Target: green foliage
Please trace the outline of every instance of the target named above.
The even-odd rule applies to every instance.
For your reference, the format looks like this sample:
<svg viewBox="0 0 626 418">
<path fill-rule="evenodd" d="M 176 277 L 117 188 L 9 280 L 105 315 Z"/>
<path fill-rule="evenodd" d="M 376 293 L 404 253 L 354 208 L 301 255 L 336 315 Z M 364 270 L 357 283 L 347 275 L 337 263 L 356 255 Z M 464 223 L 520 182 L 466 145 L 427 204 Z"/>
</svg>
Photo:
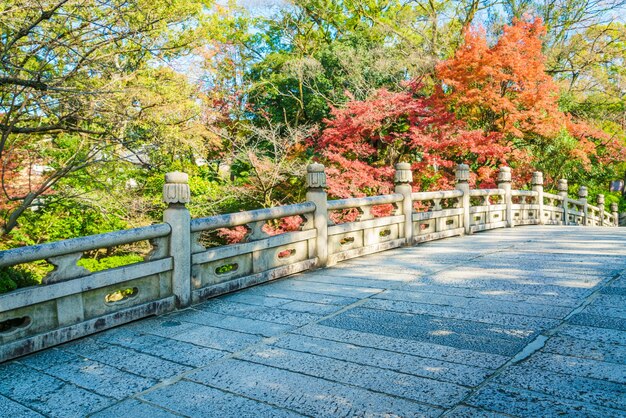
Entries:
<svg viewBox="0 0 626 418">
<path fill-rule="evenodd" d="M 100 259 L 90 258 L 81 258 L 76 264 L 93 272 L 119 267 L 135 263 L 141 262 L 145 259 L 137 254 L 127 254 L 125 255 L 119 255 L 101 258 Z"/>
<path fill-rule="evenodd" d="M 36 285 L 39 283 L 34 274 L 29 271 L 16 267 L 4 267 L 0 269 L 0 293 L 5 293 L 20 288 Z"/>
<path fill-rule="evenodd" d="M 63 201 L 51 204 L 36 211 L 27 211 L 23 215 L 18 228 L 14 229 L 9 235 L 10 241 L 18 245 L 32 245 L 41 243 L 61 240 L 80 236 L 93 235 L 128 228 L 127 224 L 120 216 L 121 212 L 119 208 L 108 213 L 100 210 L 97 206 L 88 206 L 79 202 L 69 201 Z"/>
</svg>

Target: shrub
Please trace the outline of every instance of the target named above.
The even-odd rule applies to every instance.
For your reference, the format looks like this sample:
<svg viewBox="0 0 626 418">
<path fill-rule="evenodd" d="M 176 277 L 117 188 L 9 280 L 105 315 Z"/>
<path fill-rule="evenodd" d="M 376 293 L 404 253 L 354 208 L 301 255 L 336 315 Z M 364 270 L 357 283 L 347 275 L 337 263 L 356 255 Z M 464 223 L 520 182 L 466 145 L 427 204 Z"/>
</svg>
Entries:
<svg viewBox="0 0 626 418">
<path fill-rule="evenodd" d="M 77 264 L 93 272 L 114 268 L 143 261 L 143 257 L 136 254 L 127 254 L 125 255 L 119 255 L 107 257 L 99 259 L 88 258 L 86 259 L 80 259 Z"/>
<path fill-rule="evenodd" d="M 34 274 L 26 270 L 13 267 L 4 267 L 0 269 L 0 293 L 5 293 L 20 288 L 36 285 L 39 283 Z"/>
</svg>

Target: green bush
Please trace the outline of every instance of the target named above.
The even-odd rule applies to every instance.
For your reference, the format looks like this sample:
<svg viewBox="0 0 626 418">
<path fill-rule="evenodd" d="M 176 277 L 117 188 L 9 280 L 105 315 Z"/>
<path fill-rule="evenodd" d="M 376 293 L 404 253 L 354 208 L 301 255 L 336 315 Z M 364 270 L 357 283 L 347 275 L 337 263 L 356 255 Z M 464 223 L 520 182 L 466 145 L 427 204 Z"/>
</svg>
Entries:
<svg viewBox="0 0 626 418">
<path fill-rule="evenodd" d="M 39 284 L 39 283 L 34 274 L 26 270 L 12 267 L 4 267 L 0 269 L 0 293 L 5 293 L 19 288 L 31 286 Z"/>
<path fill-rule="evenodd" d="M 80 259 L 77 264 L 93 272 L 114 268 L 143 261 L 143 257 L 136 254 L 127 254 L 125 255 L 119 255 L 107 257 L 99 259 L 90 258 L 84 259 Z"/>
</svg>

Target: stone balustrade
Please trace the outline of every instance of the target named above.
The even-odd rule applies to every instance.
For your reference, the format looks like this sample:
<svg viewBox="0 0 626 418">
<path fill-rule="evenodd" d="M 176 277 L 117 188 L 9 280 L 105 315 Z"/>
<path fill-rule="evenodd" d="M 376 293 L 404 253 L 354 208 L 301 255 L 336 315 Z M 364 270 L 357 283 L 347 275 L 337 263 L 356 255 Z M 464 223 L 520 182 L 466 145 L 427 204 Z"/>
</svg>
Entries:
<svg viewBox="0 0 626 418">
<path fill-rule="evenodd" d="M 618 216 L 616 203 L 606 212 L 604 196 L 599 194 L 596 207 L 587 201 L 587 189 L 581 186 L 577 199 L 569 198 L 567 180 L 558 181 L 558 194 L 544 193 L 542 172 L 533 173 L 531 190 L 511 190 L 511 171 L 507 166 L 500 169 L 497 188 L 472 190 L 469 186 L 470 171 L 466 164 L 457 166 L 455 190 L 412 192 L 412 168 L 406 163 L 396 164 L 395 193 L 380 196 L 334 200 L 327 200 L 324 165 L 312 163 L 307 169 L 307 202 L 292 205 L 193 219 L 185 205 L 190 199 L 187 174 L 167 173 L 162 198 L 168 204 L 162 224 L 4 251 L 0 252 L 0 267 L 8 267 L 44 259 L 54 266 L 41 285 L 20 289 L 0 295 L 0 362 L 144 317 L 186 307 L 205 299 L 306 270 L 329 266 L 348 259 L 392 248 L 497 228 L 544 224 L 559 225 L 617 226 Z M 153 248 L 143 262 L 92 273 L 76 264 L 84 252 L 136 243 L 147 240 Z M 212 247 L 205 245 L 204 238 L 220 228 L 246 228 L 243 240 L 235 244 Z M 269 227 L 288 217 L 300 217 L 297 229 L 277 234 Z"/>
</svg>

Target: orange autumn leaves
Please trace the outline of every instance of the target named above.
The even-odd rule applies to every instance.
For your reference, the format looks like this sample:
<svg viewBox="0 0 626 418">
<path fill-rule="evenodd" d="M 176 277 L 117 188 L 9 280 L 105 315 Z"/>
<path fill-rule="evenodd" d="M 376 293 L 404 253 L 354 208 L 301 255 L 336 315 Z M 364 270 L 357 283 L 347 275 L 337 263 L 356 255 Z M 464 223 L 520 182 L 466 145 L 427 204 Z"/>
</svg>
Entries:
<svg viewBox="0 0 626 418">
<path fill-rule="evenodd" d="M 542 38 L 546 33 L 541 19 L 514 21 L 512 25 L 504 27 L 503 34 L 493 47 L 488 45 L 484 31 L 468 29 L 465 34 L 465 42 L 457 51 L 454 57 L 439 64 L 435 70 L 442 85 L 440 93 L 442 98 L 455 113 L 469 124 L 487 131 L 501 133 L 506 140 L 514 142 L 523 148 L 524 141 L 547 144 L 563 130 L 578 141 L 577 146 L 567 151 L 571 158 L 578 160 L 585 169 L 589 170 L 594 160 L 600 163 L 608 163 L 612 155 L 619 155 L 624 152 L 623 147 L 616 138 L 582 120 L 577 120 L 558 109 L 559 86 L 546 72 L 545 57 L 542 51 Z M 525 161 L 532 164 L 532 159 L 517 152 L 513 160 Z"/>
<path fill-rule="evenodd" d="M 531 22 L 519 20 L 504 28 L 503 34 L 493 47 L 489 47 L 483 31 L 468 29 L 465 34 L 465 42 L 457 51 L 454 57 L 439 64 L 436 71 L 446 91 L 444 100 L 453 106 L 457 114 L 469 123 L 490 131 L 495 131 L 516 137 L 522 137 L 529 134 L 548 136 L 555 135 L 563 125 L 565 115 L 558 110 L 558 87 L 554 81 L 545 71 L 545 58 L 541 51 L 541 37 L 546 34 L 540 18 Z"/>
</svg>

